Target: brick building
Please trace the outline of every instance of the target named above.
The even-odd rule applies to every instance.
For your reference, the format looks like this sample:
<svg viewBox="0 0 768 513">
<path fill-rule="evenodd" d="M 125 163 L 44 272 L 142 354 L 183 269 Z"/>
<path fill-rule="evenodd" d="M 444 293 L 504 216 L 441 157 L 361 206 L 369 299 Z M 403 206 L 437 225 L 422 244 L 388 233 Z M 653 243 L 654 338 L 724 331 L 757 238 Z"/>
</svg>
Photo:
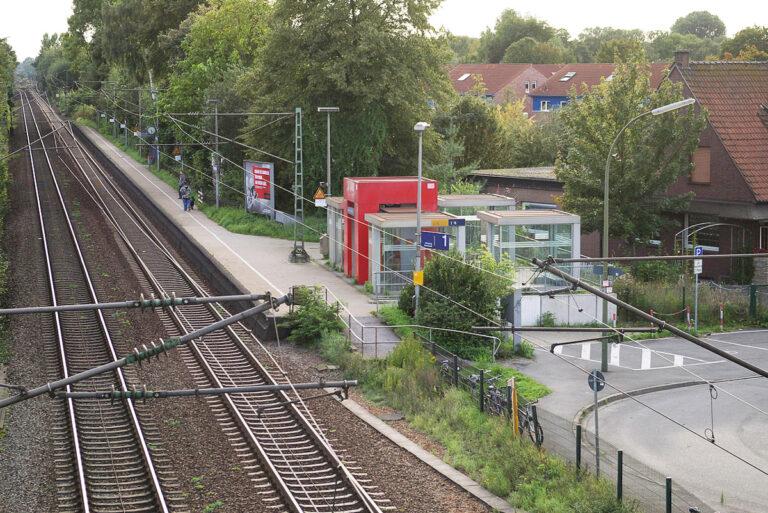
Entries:
<svg viewBox="0 0 768 513">
<path fill-rule="evenodd" d="M 708 222 L 723 224 L 696 233 L 696 241 L 708 251 L 725 253 L 747 251 L 755 249 L 768 250 L 768 62 L 690 62 L 688 52 L 677 52 L 669 79 L 683 84 L 685 97 L 697 98 L 697 108 L 707 109 L 709 124 L 701 135 L 698 148 L 694 155 L 694 169 L 690 176 L 679 179 L 670 189 L 670 193 L 677 194 L 692 190 L 695 196 L 681 222 L 684 228 Z M 727 278 L 733 272 L 733 261 L 705 260 L 703 276 L 719 279 Z M 768 283 L 768 269 L 764 268 L 765 259 L 756 259 L 755 283 Z M 672 240 L 667 239 L 664 246 L 672 247 Z"/>
<path fill-rule="evenodd" d="M 522 99 L 526 100 L 526 94 L 535 90 L 543 85 L 561 66 L 548 64 L 458 64 L 450 70 L 449 77 L 455 90 L 461 95 L 468 93 L 481 84 L 484 88 L 484 95 L 487 100 L 499 104 Z"/>
</svg>

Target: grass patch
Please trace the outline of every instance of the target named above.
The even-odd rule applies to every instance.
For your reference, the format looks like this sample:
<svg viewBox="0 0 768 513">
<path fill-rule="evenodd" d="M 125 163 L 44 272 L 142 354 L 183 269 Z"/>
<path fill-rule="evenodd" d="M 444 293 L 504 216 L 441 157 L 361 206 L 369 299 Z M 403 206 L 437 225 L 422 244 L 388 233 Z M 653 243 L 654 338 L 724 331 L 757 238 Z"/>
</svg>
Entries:
<svg viewBox="0 0 768 513">
<path fill-rule="evenodd" d="M 367 395 L 403 412 L 412 426 L 438 442 L 446 449 L 444 457 L 447 463 L 463 471 L 493 493 L 507 500 L 514 506 L 535 513 L 636 513 L 637 507 L 631 502 L 617 503 L 612 483 L 577 471 L 573 466 L 521 439 L 507 420 L 482 414 L 468 392 L 442 385 L 432 356 L 414 338 L 407 338 L 384 360 L 365 360 L 359 354 L 351 352 L 345 337 L 338 333 L 325 333 L 320 345 L 321 354 L 342 369 L 347 378 L 358 379 Z M 548 393 L 548 389 L 516 371 L 500 367 L 499 372 L 519 379 L 522 394 L 532 398 Z"/>
<path fill-rule="evenodd" d="M 220 500 L 217 500 L 213 502 L 206 505 L 203 510 L 203 513 L 211 513 L 223 507 L 224 503 Z"/>
<path fill-rule="evenodd" d="M 285 225 L 255 214 L 251 214 L 238 207 L 218 207 L 206 204 L 200 206 L 200 210 L 206 214 L 210 219 L 233 233 L 263 236 L 275 238 L 292 240 L 294 236 L 294 227 L 290 225 Z M 322 218 L 308 215 L 303 222 L 312 229 L 305 227 L 304 234 L 305 241 L 318 242 L 320 238 L 320 234 L 324 233 L 326 220 Z"/>
<path fill-rule="evenodd" d="M 414 325 L 415 323 L 414 319 L 394 305 L 387 305 L 379 308 L 377 314 L 386 324 L 391 326 L 406 325 Z M 401 338 L 405 338 L 414 335 L 414 328 L 408 327 L 403 328 L 394 328 L 393 331 Z"/>
</svg>

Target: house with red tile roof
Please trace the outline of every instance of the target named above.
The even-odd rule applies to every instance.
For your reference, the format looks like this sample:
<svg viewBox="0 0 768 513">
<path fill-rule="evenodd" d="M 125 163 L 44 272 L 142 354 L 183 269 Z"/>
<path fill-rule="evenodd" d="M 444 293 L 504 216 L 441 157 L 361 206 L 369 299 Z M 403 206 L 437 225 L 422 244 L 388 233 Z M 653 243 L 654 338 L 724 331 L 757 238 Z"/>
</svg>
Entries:
<svg viewBox="0 0 768 513">
<path fill-rule="evenodd" d="M 531 100 L 526 104 L 529 114 L 538 114 L 553 111 L 569 102 L 572 90 L 579 91 L 585 86 L 590 88 L 599 84 L 602 79 L 610 80 L 617 64 L 607 63 L 579 63 L 562 65 L 541 87 L 528 93 Z M 653 63 L 650 65 L 651 71 L 651 87 L 657 88 L 666 75 L 670 67 L 668 63 Z"/>
<path fill-rule="evenodd" d="M 459 64 L 450 69 L 449 76 L 456 91 L 461 95 L 477 89 L 489 101 L 499 104 L 526 98 L 527 93 L 534 91 L 558 70 L 563 65 L 515 63 L 511 64 L 501 63 L 503 64 Z"/>
<path fill-rule="evenodd" d="M 736 253 L 755 249 L 768 251 L 768 62 L 691 62 L 687 52 L 677 52 L 670 74 L 670 80 L 683 83 L 684 96 L 696 98 L 698 108 L 707 109 L 708 125 L 701 135 L 698 148 L 693 156 L 694 168 L 690 176 L 679 179 L 669 190 L 672 195 L 692 191 L 695 195 L 686 213 L 680 221 L 691 233 L 706 225 L 701 223 L 717 224 L 695 233 L 696 244 L 704 247 L 706 252 Z M 704 261 L 704 276 L 721 278 L 732 274 L 734 262 L 729 259 Z M 756 268 L 755 283 L 768 284 L 768 259 L 754 259 Z"/>
</svg>

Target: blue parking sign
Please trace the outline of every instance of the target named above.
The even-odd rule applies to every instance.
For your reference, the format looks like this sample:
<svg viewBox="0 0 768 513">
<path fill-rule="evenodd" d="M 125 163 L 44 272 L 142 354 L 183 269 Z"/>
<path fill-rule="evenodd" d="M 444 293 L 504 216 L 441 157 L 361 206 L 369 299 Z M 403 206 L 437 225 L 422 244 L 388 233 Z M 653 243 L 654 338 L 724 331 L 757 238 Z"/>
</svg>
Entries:
<svg viewBox="0 0 768 513">
<path fill-rule="evenodd" d="M 700 256 L 704 254 L 704 250 L 703 246 L 695 246 L 694 251 L 694 255 L 696 256 Z"/>
</svg>

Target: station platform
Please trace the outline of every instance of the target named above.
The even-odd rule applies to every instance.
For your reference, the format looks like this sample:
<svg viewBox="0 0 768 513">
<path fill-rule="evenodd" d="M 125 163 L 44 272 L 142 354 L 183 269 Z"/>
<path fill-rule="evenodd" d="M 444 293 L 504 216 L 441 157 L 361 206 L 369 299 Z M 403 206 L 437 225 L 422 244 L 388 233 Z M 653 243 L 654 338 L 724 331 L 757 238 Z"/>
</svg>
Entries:
<svg viewBox="0 0 768 513">
<path fill-rule="evenodd" d="M 232 233 L 208 218 L 203 212 L 196 210 L 185 212 L 175 190 L 151 172 L 147 166 L 137 162 L 95 130 L 85 126 L 80 126 L 82 131 L 162 212 L 173 223 L 190 239 L 194 241 L 220 269 L 244 290 L 256 293 L 267 291 L 280 295 L 287 293 L 294 286 L 318 286 L 327 290 L 328 301 L 337 300 L 342 306 L 341 316 L 350 326 L 350 338 L 362 351 L 365 356 L 386 356 L 400 340 L 392 330 L 381 326 L 380 320 L 371 313 L 376 308 L 367 295 L 325 266 L 318 243 L 306 242 L 305 248 L 311 259 L 309 263 L 298 264 L 289 262 L 288 258 L 294 241 L 267 237 Z"/>
</svg>

